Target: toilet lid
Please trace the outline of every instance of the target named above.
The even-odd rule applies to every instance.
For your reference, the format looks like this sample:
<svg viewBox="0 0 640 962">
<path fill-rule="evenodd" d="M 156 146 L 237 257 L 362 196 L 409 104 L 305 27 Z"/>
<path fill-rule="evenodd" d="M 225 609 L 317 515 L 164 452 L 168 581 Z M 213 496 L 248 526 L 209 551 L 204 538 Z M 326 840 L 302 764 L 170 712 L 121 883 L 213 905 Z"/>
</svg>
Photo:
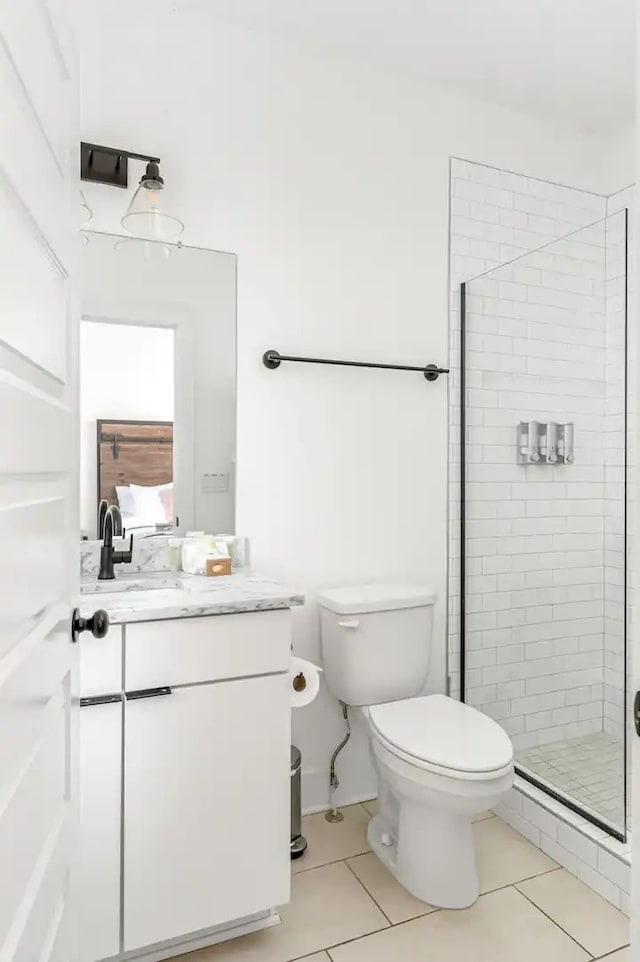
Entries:
<svg viewBox="0 0 640 962">
<path fill-rule="evenodd" d="M 513 759 L 513 748 L 509 737 L 496 722 L 476 709 L 443 695 L 431 695 L 371 706 L 368 714 L 374 727 L 386 742 L 403 752 L 419 760 L 456 771 L 472 773 L 493 772 L 508 766 Z"/>
</svg>

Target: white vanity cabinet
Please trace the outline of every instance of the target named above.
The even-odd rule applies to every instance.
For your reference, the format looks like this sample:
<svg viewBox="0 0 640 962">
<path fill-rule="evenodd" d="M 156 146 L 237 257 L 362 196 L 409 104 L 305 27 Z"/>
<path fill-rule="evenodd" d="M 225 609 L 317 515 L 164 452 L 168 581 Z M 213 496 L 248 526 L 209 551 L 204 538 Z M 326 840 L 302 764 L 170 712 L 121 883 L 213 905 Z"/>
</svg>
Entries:
<svg viewBox="0 0 640 962">
<path fill-rule="evenodd" d="M 122 719 L 123 709 L 122 696 L 118 693 L 116 701 L 95 701 L 83 699 L 80 715 L 79 798 L 77 861 L 77 912 L 80 962 L 91 962 L 117 955 L 120 949 L 121 879 Z"/>
<path fill-rule="evenodd" d="M 123 683 L 123 628 L 119 625 L 111 625 L 108 634 L 103 638 L 94 638 L 90 632 L 84 632 L 79 646 L 80 664 L 80 694 L 82 698 L 88 698 L 121 692 Z M 101 607 L 97 602 L 95 608 Z"/>
<path fill-rule="evenodd" d="M 289 898 L 288 803 L 283 791 L 283 775 L 289 775 L 287 680 L 285 674 L 172 689 L 171 694 L 125 701 L 125 770 L 124 949 L 130 950 L 204 929 L 256 913 Z"/>
<path fill-rule="evenodd" d="M 166 944 L 198 946 L 223 937 L 214 930 L 268 918 L 273 907 L 288 901 L 290 892 L 289 818 L 290 702 L 288 679 L 291 639 L 288 609 L 126 624 L 122 639 L 122 700 L 113 704 L 91 704 L 81 710 L 81 826 L 82 962 L 94 962 L 106 958 L 165 958 Z"/>
</svg>

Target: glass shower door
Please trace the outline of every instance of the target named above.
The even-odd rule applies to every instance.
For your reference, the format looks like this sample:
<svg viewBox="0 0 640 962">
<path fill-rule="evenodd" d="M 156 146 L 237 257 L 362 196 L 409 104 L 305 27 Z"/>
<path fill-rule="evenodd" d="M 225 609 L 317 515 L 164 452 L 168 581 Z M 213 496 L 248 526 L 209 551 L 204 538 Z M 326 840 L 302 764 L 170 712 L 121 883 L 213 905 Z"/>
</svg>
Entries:
<svg viewBox="0 0 640 962">
<path fill-rule="evenodd" d="M 462 284 L 462 377 L 463 457 L 461 494 L 462 540 L 462 689 L 464 698 L 500 723 L 513 740 L 518 773 L 620 839 L 626 835 L 626 633 L 627 525 L 626 517 L 627 359 L 627 211 L 623 211 Z"/>
</svg>

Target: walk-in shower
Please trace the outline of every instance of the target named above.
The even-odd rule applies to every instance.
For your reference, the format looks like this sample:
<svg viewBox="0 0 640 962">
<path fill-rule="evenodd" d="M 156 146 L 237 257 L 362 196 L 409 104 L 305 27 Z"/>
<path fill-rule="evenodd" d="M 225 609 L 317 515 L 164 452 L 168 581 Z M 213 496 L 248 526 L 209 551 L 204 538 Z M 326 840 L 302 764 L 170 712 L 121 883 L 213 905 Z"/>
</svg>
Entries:
<svg viewBox="0 0 640 962">
<path fill-rule="evenodd" d="M 461 543 L 461 689 L 463 697 L 502 724 L 514 742 L 518 774 L 617 838 L 625 839 L 627 819 L 626 714 L 627 454 L 627 309 L 628 215 L 625 209 L 461 285 L 462 356 L 460 394 L 462 426 Z"/>
</svg>

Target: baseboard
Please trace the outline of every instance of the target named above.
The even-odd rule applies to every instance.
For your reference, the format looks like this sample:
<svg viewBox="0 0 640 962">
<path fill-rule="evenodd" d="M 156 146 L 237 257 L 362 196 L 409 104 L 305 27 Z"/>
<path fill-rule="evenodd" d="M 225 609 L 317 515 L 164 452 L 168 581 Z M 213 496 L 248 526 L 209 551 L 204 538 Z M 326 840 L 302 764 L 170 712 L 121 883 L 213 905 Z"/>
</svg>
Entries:
<svg viewBox="0 0 640 962">
<path fill-rule="evenodd" d="M 219 926 L 205 934 L 201 933 L 181 940 L 173 940 L 169 943 L 132 951 L 119 956 L 112 957 L 114 961 L 119 960 L 126 962 L 163 962 L 202 949 L 280 924 L 280 916 L 274 911 L 262 913 L 231 925 L 226 924 Z"/>
<path fill-rule="evenodd" d="M 323 770 L 305 770 L 303 764 L 302 781 L 302 814 L 307 815 L 328 810 L 330 806 L 328 772 Z M 375 796 L 375 784 L 368 784 L 370 780 L 359 778 L 360 786 L 341 784 L 336 793 L 336 803 L 339 808 L 369 800 Z"/>
<path fill-rule="evenodd" d="M 359 804 L 373 800 L 370 792 L 349 796 L 340 800 L 338 806 L 340 808 L 347 807 L 355 804 Z M 330 807 L 327 803 L 310 807 L 303 809 L 303 815 L 309 815 L 327 811 Z"/>
</svg>

